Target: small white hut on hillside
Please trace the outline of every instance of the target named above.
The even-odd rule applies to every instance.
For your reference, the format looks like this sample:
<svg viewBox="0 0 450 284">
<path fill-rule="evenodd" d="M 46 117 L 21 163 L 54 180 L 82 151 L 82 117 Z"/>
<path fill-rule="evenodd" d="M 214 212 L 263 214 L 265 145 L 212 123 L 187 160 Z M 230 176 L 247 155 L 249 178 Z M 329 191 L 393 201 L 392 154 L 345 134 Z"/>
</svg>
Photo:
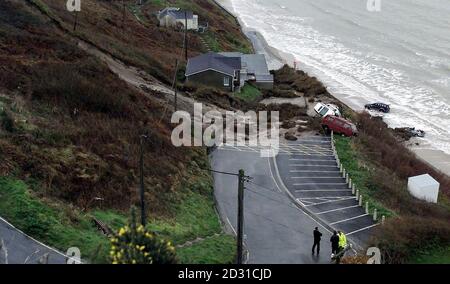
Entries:
<svg viewBox="0 0 450 284">
<path fill-rule="evenodd" d="M 167 27 L 175 27 L 180 26 L 184 28 L 187 18 L 187 30 L 193 30 L 197 31 L 199 27 L 198 26 L 198 15 L 196 15 L 191 11 L 185 11 L 175 7 L 168 7 L 158 12 L 157 17 L 160 23 L 160 26 Z"/>
<path fill-rule="evenodd" d="M 408 178 L 408 191 L 415 197 L 422 200 L 433 203 L 437 203 L 439 193 L 439 189 L 440 185 L 435 179 L 428 174 Z"/>
</svg>

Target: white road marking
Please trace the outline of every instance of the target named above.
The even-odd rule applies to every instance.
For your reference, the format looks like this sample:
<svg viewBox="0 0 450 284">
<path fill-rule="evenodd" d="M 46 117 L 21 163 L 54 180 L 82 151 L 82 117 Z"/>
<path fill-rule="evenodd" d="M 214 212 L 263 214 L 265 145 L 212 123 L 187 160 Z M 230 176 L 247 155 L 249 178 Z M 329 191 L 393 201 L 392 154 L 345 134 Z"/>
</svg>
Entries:
<svg viewBox="0 0 450 284">
<path fill-rule="evenodd" d="M 337 170 L 333 171 L 324 171 L 308 170 L 290 170 L 291 173 L 341 173 Z M 340 175 L 339 177 L 341 177 Z"/>
<path fill-rule="evenodd" d="M 347 198 L 338 200 L 330 200 L 322 202 L 316 203 L 314 203 L 306 206 L 313 206 L 325 204 L 336 202 L 344 201 L 354 199 L 352 200 L 356 199 L 353 197 L 349 197 L 351 198 Z"/>
<path fill-rule="evenodd" d="M 307 149 L 297 149 L 290 147 L 285 147 L 281 146 L 278 148 L 280 156 L 281 155 L 296 155 L 317 156 L 331 156 L 326 153 L 319 152 L 315 150 Z M 226 145 L 222 145 L 217 148 L 220 150 L 227 151 L 242 152 L 255 153 L 259 152 L 264 149 L 268 149 L 269 148 L 260 147 L 256 147 L 245 145 L 240 146 Z M 312 154 L 307 151 L 311 151 L 316 152 Z"/>
<path fill-rule="evenodd" d="M 317 183 L 296 183 L 292 185 L 296 186 L 309 185 L 314 185 L 319 184 Z M 319 183 L 321 185 L 346 185 L 346 183 Z"/>
<path fill-rule="evenodd" d="M 348 236 L 353 234 L 356 233 L 366 230 L 379 225 L 379 223 L 378 223 L 371 225 L 352 232 L 345 234 Z"/>
<path fill-rule="evenodd" d="M 304 203 L 304 202 L 308 202 L 308 205 L 311 204 L 315 203 L 317 201 L 328 201 L 325 199 L 315 198 L 315 200 L 313 201 L 306 200 L 302 198 L 298 198 L 298 200 Z"/>
<path fill-rule="evenodd" d="M 353 205 L 355 206 L 351 206 L 339 208 L 325 211 L 314 213 L 315 214 L 319 215 L 328 213 L 342 210 L 353 208 L 360 207 L 359 205 Z"/>
<path fill-rule="evenodd" d="M 3 239 L 1 239 L 1 243 L 0 248 L 1 248 L 0 252 L 2 249 L 4 252 L 5 264 L 8 264 L 8 250 L 5 244 Z"/>
<path fill-rule="evenodd" d="M 312 161 L 327 162 L 335 162 L 334 160 L 330 160 L 324 159 L 326 160 L 320 159 L 302 159 L 296 158 L 292 158 L 288 160 L 293 161 Z"/>
<path fill-rule="evenodd" d="M 236 230 L 235 230 L 230 221 L 227 215 L 225 214 L 226 219 L 234 234 L 235 235 L 237 236 Z"/>
<path fill-rule="evenodd" d="M 310 201 L 309 201 L 298 199 L 297 198 L 298 202 L 299 202 L 303 204 L 307 203 L 306 204 L 305 206 L 314 202 Z"/>
<path fill-rule="evenodd" d="M 301 198 L 299 198 L 303 200 L 318 199 L 326 199 L 324 200 L 331 199 L 342 199 L 348 197 L 346 196 L 344 197 L 338 196 L 322 197 L 318 196 L 320 197 L 315 197 Z"/>
<path fill-rule="evenodd" d="M 303 206 L 301 202 L 295 199 L 291 192 L 287 189 L 282 180 L 281 177 L 275 157 L 272 157 L 273 163 L 274 161 L 275 172 L 277 176 L 276 180 L 275 177 L 272 173 L 272 171 L 270 171 L 272 176 L 272 178 L 275 184 L 279 189 L 280 185 L 286 193 L 294 200 L 298 203 Z M 325 230 L 330 233 L 331 233 L 331 231 L 309 215 L 301 209 L 298 208 L 296 209 L 309 218 Z M 269 167 L 271 167 L 270 162 L 270 158 L 268 159 L 269 163 Z M 277 183 L 280 182 L 280 184 Z"/>
<path fill-rule="evenodd" d="M 347 191 L 349 192 L 352 190 L 346 189 L 341 189 L 343 190 L 339 189 L 316 189 L 312 190 L 295 190 L 295 192 L 325 192 L 323 191 L 328 192 L 343 192 Z"/>
<path fill-rule="evenodd" d="M 290 177 L 293 179 L 332 179 L 343 178 L 341 177 L 326 177 L 314 176 L 311 176 L 307 177 Z"/>
<path fill-rule="evenodd" d="M 295 164 L 291 164 L 288 166 L 295 167 L 303 167 L 301 166 L 306 167 L 322 167 L 337 168 L 337 165 L 311 165 Z"/>
<path fill-rule="evenodd" d="M 297 142 L 312 142 L 323 143 L 327 143 L 331 142 L 331 139 L 315 139 L 311 140 L 301 140 Z M 301 145 L 301 143 L 291 143 L 291 145 Z M 284 144 L 287 145 L 289 144 Z"/>
<path fill-rule="evenodd" d="M 329 224 L 332 225 L 337 224 L 345 222 L 359 218 L 364 217 L 370 215 L 368 214 L 364 214 L 350 218 L 345 219 L 331 223 Z"/>
<path fill-rule="evenodd" d="M 281 193 L 282 193 L 282 191 L 279 187 L 275 180 L 272 170 L 270 163 L 270 158 L 268 158 L 269 170 L 270 173 L 275 185 L 276 185 L 277 190 Z"/>
</svg>

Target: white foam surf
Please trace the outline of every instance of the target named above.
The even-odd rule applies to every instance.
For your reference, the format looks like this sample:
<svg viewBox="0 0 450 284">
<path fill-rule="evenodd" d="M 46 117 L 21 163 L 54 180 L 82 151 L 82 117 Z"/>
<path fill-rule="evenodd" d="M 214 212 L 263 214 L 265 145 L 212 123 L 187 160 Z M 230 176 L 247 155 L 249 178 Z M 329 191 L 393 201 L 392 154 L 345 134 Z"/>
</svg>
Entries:
<svg viewBox="0 0 450 284">
<path fill-rule="evenodd" d="M 300 67 L 317 76 L 329 87 L 330 92 L 339 97 L 345 95 L 346 103 L 357 109 L 362 109 L 365 103 L 379 101 L 391 104 L 392 112 L 385 116 L 385 121 L 392 127 L 412 126 L 426 131 L 427 135 L 424 141 L 436 148 L 450 154 L 450 104 L 448 83 L 450 79 L 450 71 L 445 77 L 445 70 L 450 70 L 450 57 L 438 47 L 428 46 L 420 50 L 420 44 L 411 39 L 411 43 L 399 41 L 392 45 L 392 56 L 381 53 L 371 49 L 371 43 L 355 39 L 355 43 L 344 42 L 333 35 L 318 30 L 315 26 L 314 16 L 297 16 L 290 11 L 290 7 L 285 4 L 269 5 L 268 1 L 254 0 L 232 0 L 234 10 L 246 26 L 256 30 L 262 34 L 270 46 L 293 55 L 301 62 Z M 348 19 L 342 25 L 353 25 L 352 29 L 358 28 L 365 29 L 363 23 L 358 23 L 357 19 L 348 21 Z M 383 30 L 373 34 L 383 42 Z M 326 11 L 332 18 L 336 12 Z M 418 74 L 418 70 L 423 70 L 423 74 Z M 310 6 L 317 10 L 316 4 Z M 367 31 L 362 30 L 361 34 Z"/>
</svg>

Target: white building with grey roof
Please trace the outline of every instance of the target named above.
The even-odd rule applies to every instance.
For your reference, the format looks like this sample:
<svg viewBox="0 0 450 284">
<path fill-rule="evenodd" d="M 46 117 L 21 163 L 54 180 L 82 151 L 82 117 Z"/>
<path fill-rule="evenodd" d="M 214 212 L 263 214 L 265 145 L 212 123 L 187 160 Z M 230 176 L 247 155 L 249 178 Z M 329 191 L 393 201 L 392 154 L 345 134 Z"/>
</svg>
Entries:
<svg viewBox="0 0 450 284">
<path fill-rule="evenodd" d="M 160 26 L 165 27 L 182 27 L 184 30 L 187 21 L 187 30 L 193 30 L 197 31 L 199 27 L 198 24 L 198 15 L 196 15 L 191 11 L 186 11 L 179 8 L 173 7 L 168 7 L 161 10 L 157 13 L 157 17 L 159 21 Z"/>
</svg>

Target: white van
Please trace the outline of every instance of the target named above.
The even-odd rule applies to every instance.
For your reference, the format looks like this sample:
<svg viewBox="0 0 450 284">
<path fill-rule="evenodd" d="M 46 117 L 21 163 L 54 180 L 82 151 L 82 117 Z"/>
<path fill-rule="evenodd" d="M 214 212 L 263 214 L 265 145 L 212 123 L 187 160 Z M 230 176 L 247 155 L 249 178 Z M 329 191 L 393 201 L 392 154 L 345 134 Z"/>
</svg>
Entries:
<svg viewBox="0 0 450 284">
<path fill-rule="evenodd" d="M 319 114 L 322 117 L 324 117 L 328 115 L 341 116 L 341 114 L 338 107 L 337 106 L 332 104 L 328 104 L 326 105 L 322 103 L 318 103 L 314 108 L 314 109 L 318 115 Z"/>
</svg>

